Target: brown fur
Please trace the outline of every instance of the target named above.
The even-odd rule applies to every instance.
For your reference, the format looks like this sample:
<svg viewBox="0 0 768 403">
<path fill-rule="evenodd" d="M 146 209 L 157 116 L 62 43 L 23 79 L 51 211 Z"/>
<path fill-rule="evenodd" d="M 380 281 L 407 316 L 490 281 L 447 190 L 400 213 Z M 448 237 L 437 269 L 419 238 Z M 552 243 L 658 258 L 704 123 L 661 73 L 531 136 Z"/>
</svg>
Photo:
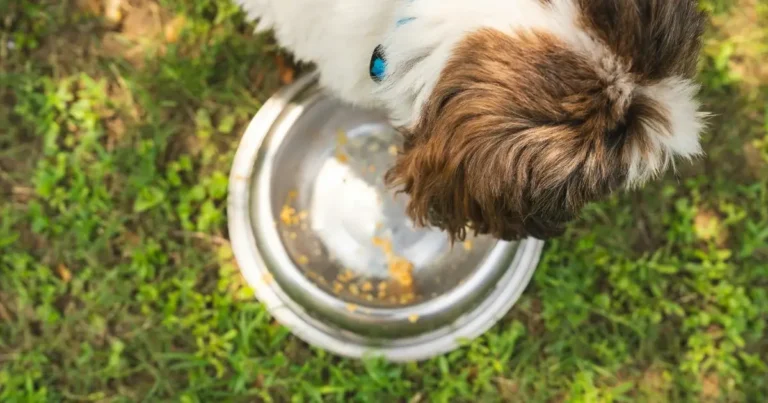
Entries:
<svg viewBox="0 0 768 403">
<path fill-rule="evenodd" d="M 696 70 L 706 19 L 705 14 L 698 9 L 698 0 L 576 0 L 582 15 L 581 22 L 586 30 L 594 35 L 609 47 L 613 53 L 619 56 L 641 83 L 653 82 L 671 76 L 693 77 Z"/>
<path fill-rule="evenodd" d="M 647 125 L 669 125 L 665 112 L 649 98 L 640 94 L 619 94 L 622 88 L 614 75 L 606 74 L 605 64 L 575 52 L 557 38 L 545 32 L 518 33 L 515 37 L 493 30 L 483 30 L 469 35 L 454 49 L 454 56 L 445 68 L 415 127 L 405 131 L 405 150 L 387 176 L 388 184 L 401 187 L 411 198 L 407 213 L 420 225 L 432 224 L 447 231 L 453 239 L 464 239 L 467 229 L 509 240 L 531 235 L 543 239 L 558 235 L 587 203 L 604 198 L 624 183 L 632 149 L 644 150 Z M 631 0 L 578 0 L 584 11 L 583 26 L 619 56 L 617 68 L 630 73 L 638 83 L 655 81 L 674 74 L 690 75 L 694 71 L 701 23 L 689 7 L 695 1 Z M 687 16 L 692 16 L 691 29 L 683 27 Z"/>
</svg>

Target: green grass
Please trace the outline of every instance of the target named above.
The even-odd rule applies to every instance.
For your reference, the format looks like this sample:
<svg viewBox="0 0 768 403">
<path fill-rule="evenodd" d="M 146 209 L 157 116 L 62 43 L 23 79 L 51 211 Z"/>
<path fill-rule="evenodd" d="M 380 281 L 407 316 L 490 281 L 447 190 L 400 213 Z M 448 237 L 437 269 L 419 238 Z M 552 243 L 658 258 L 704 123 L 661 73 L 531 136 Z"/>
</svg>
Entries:
<svg viewBox="0 0 768 403">
<path fill-rule="evenodd" d="M 227 242 L 225 208 L 228 170 L 241 132 L 262 103 L 279 85 L 274 46 L 267 38 L 256 37 L 229 0 L 161 0 L 153 15 L 166 22 L 182 14 L 180 40 L 167 45 L 151 22 L 125 21 L 122 30 L 140 40 L 137 46 L 121 45 L 119 31 L 70 0 L 0 0 L 0 369 L 0 402 L 87 401 L 111 402 L 322 401 L 412 402 L 484 401 L 765 401 L 768 396 L 768 103 L 768 4 L 763 0 L 706 0 L 703 5 L 714 15 L 700 74 L 706 108 L 715 113 L 704 141 L 708 156 L 640 192 L 622 195 L 589 208 L 562 238 L 549 243 L 531 286 L 507 318 L 486 335 L 462 349 L 424 363 L 402 365 L 344 360 L 304 345 L 275 323 L 241 280 Z M 131 1 L 141 12 L 149 2 Z"/>
</svg>

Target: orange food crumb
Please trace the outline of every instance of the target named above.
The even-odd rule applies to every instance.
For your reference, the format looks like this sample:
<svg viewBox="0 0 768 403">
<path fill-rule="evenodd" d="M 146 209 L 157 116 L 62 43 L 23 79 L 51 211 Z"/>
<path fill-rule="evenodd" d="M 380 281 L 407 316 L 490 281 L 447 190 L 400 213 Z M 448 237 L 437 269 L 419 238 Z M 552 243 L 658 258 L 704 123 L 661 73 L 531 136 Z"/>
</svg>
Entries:
<svg viewBox="0 0 768 403">
<path fill-rule="evenodd" d="M 336 281 L 334 281 L 333 286 L 333 292 L 336 294 L 340 294 L 344 289 L 344 285 Z"/>
<path fill-rule="evenodd" d="M 339 150 L 336 154 L 336 158 L 339 162 L 343 163 L 347 163 L 349 159 L 347 155 L 340 151 Z"/>
<path fill-rule="evenodd" d="M 298 196 L 298 192 L 296 190 L 292 190 L 288 192 L 288 194 L 286 204 L 289 204 L 293 202 Z"/>
<path fill-rule="evenodd" d="M 351 303 L 346 305 L 346 309 L 350 312 L 355 312 L 358 308 L 359 307 L 355 304 L 351 304 Z"/>
<path fill-rule="evenodd" d="M 261 278 L 264 283 L 268 285 L 271 284 L 274 280 L 274 276 L 270 273 L 264 273 Z"/>
<path fill-rule="evenodd" d="M 281 211 L 280 216 L 280 220 L 286 225 L 293 225 L 298 224 L 299 220 L 296 214 L 296 210 L 288 205 L 284 205 Z"/>
<path fill-rule="evenodd" d="M 409 322 L 414 323 L 416 323 L 418 321 L 419 317 L 419 315 L 415 314 L 413 314 L 409 316 Z"/>
<path fill-rule="evenodd" d="M 381 248 L 387 256 L 391 255 L 392 253 L 392 247 L 391 242 L 383 238 L 379 237 L 373 237 L 372 240 L 373 244 Z"/>
<path fill-rule="evenodd" d="M 307 256 L 303 255 L 302 255 L 298 257 L 298 263 L 302 265 L 305 265 L 309 263 L 309 259 Z"/>
<path fill-rule="evenodd" d="M 388 148 L 389 155 L 396 156 L 398 153 L 398 148 L 395 146 L 393 145 Z"/>
<path fill-rule="evenodd" d="M 415 297 L 413 293 L 408 293 L 399 296 L 398 301 L 401 304 L 406 304 L 411 302 L 415 300 Z"/>
<path fill-rule="evenodd" d="M 381 248 L 384 252 L 387 258 L 390 276 L 403 286 L 409 287 L 413 285 L 413 264 L 408 260 L 398 256 L 394 255 L 391 241 L 378 237 L 374 237 L 372 240 L 373 244 Z"/>
<path fill-rule="evenodd" d="M 346 144 L 347 144 L 348 138 L 345 132 L 340 130 L 338 132 L 337 130 L 336 142 L 338 146 L 342 146 Z"/>
<path fill-rule="evenodd" d="M 470 240 L 466 240 L 463 244 L 465 250 L 467 251 L 471 251 L 473 247 L 473 242 Z"/>
<path fill-rule="evenodd" d="M 364 283 L 363 283 L 361 288 L 363 292 L 369 292 L 373 290 L 373 286 L 371 282 L 367 281 Z"/>
<path fill-rule="evenodd" d="M 377 288 L 378 292 L 377 297 L 380 299 L 384 299 L 387 295 L 388 282 L 383 281 L 378 284 Z"/>
<path fill-rule="evenodd" d="M 318 283 L 325 285 L 327 284 L 327 280 L 324 277 L 313 271 L 307 271 L 306 273 L 308 277 L 314 280 Z"/>
<path fill-rule="evenodd" d="M 348 270 L 347 270 L 337 276 L 337 280 L 343 283 L 347 283 L 354 279 L 355 275 L 352 271 Z"/>
<path fill-rule="evenodd" d="M 405 259 L 399 257 L 395 257 L 390 261 L 389 266 L 389 271 L 391 276 L 402 285 L 407 287 L 413 285 L 413 264 L 409 261 Z"/>
</svg>

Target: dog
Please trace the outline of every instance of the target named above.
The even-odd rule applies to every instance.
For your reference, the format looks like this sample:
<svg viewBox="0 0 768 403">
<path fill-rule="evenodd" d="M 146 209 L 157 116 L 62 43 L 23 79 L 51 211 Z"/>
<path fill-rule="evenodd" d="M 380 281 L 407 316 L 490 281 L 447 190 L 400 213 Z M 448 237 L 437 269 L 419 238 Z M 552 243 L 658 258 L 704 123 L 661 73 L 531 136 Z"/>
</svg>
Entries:
<svg viewBox="0 0 768 403">
<path fill-rule="evenodd" d="M 385 177 L 388 184 L 410 195 L 407 212 L 417 226 L 434 226 L 446 231 L 453 240 L 463 240 L 468 231 L 510 241 L 529 236 L 544 239 L 559 236 L 586 204 L 604 199 L 617 190 L 638 188 L 665 172 L 678 159 L 689 160 L 701 154 L 700 137 L 707 119 L 696 99 L 698 87 L 694 81 L 706 17 L 693 0 L 236 0 L 250 19 L 258 21 L 257 31 L 272 30 L 277 41 L 301 60 L 316 64 L 322 84 L 342 99 L 359 106 L 384 109 L 404 137 L 404 148 Z"/>
</svg>

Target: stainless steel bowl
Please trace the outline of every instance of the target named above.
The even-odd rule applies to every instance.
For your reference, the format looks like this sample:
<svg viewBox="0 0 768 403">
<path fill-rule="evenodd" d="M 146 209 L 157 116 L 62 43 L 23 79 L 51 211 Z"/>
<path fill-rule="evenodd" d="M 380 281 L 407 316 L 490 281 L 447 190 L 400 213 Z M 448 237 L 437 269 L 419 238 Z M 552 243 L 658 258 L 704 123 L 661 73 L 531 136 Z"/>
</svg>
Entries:
<svg viewBox="0 0 768 403">
<path fill-rule="evenodd" d="M 230 236 L 238 264 L 250 285 L 272 315 L 302 340 L 341 355 L 357 358 L 372 353 L 394 361 L 417 361 L 450 351 L 465 341 L 479 336 L 505 315 L 526 287 L 538 261 L 544 243 L 531 238 L 517 243 L 498 242 L 488 237 L 475 237 L 451 247 L 445 233 L 430 229 L 416 229 L 404 213 L 407 196 L 394 194 L 383 185 L 383 174 L 394 161 L 400 138 L 381 114 L 344 105 L 318 88 L 316 75 L 308 75 L 284 89 L 268 101 L 250 123 L 238 149 L 231 175 L 228 213 Z"/>
</svg>

